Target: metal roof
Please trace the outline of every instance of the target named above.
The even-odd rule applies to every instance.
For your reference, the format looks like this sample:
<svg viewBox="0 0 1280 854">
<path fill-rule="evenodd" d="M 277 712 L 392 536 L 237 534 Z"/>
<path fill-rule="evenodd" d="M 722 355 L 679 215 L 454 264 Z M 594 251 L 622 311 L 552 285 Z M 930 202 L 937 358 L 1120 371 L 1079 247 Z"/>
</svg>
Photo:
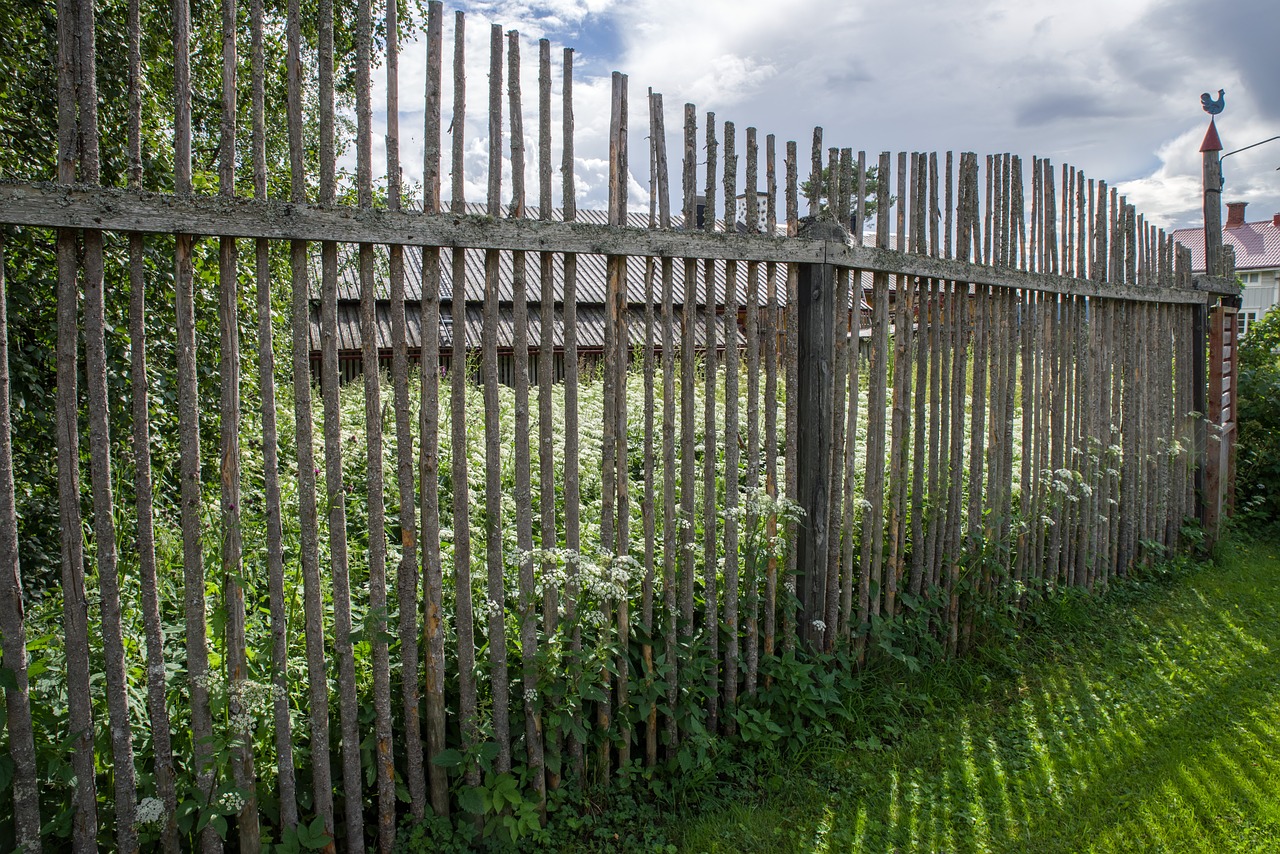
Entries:
<svg viewBox="0 0 1280 854">
<path fill-rule="evenodd" d="M 576 300 L 578 304 L 605 304 L 607 259 L 605 255 L 579 254 L 577 258 Z M 356 246 L 344 245 L 339 249 L 338 301 L 357 301 L 361 298 Z M 481 302 L 484 296 L 485 249 L 460 250 L 465 259 L 467 301 Z M 415 247 L 405 247 L 405 300 L 415 303 L 421 300 L 423 274 L 423 251 Z M 630 303 L 643 302 L 646 286 L 646 258 L 630 257 L 627 264 L 627 290 Z M 513 302 L 514 252 L 499 251 L 498 297 L 500 304 Z M 526 292 L 529 305 L 539 304 L 541 295 L 541 273 L 539 253 L 527 252 L 526 257 Z M 389 264 L 387 247 L 375 246 L 376 299 L 390 299 Z M 441 249 L 439 294 L 442 302 L 451 303 L 453 295 L 452 249 Z M 564 293 L 564 253 L 553 253 L 552 272 L 555 301 L 562 304 Z M 714 263 L 714 291 L 716 305 L 725 305 L 727 265 L 721 260 Z M 685 302 L 684 263 L 677 258 L 673 266 L 673 301 L 679 307 Z M 748 263 L 737 262 L 737 301 L 740 306 L 747 302 Z M 705 303 L 705 263 L 696 264 L 695 301 Z M 786 266 L 779 264 L 775 280 L 779 305 L 786 305 Z M 579 211 L 576 221 L 600 225 L 608 224 L 605 211 Z M 765 306 L 768 301 L 766 264 L 759 264 L 758 305 Z M 312 256 L 312 298 L 320 299 L 320 275 L 319 256 Z M 652 287 L 655 301 L 662 299 L 661 262 L 655 262 Z M 628 227 L 648 228 L 648 215 L 632 212 L 628 217 Z M 468 204 L 467 213 L 483 215 L 486 211 L 484 205 Z M 863 273 L 863 287 L 871 288 L 871 273 Z M 527 218 L 537 219 L 537 209 L 528 209 Z M 561 219 L 561 210 L 553 210 L 553 220 Z M 682 218 L 674 218 L 672 228 L 679 228 Z"/>
<path fill-rule="evenodd" d="M 602 350 L 604 346 L 605 310 L 603 306 L 579 305 L 576 314 L 577 346 L 581 351 Z M 337 307 L 337 350 L 346 352 L 361 351 L 360 308 L 358 303 L 342 302 Z M 497 346 L 499 350 L 513 350 L 516 317 L 510 306 L 498 309 Z M 483 325 L 483 311 L 481 305 L 473 304 L 466 307 L 466 347 L 473 350 L 480 348 Z M 378 302 L 376 315 L 377 343 L 380 352 L 392 349 L 392 328 L 389 302 Z M 627 331 L 630 348 L 642 347 L 645 343 L 644 308 L 632 307 L 628 311 Z M 415 308 L 406 312 L 406 342 L 409 350 L 420 350 L 422 339 L 421 313 Z M 541 341 L 541 316 L 536 310 L 528 312 L 528 337 L 530 349 L 536 351 Z M 321 350 L 321 332 L 318 308 L 313 305 L 310 318 L 309 340 L 312 353 Z M 453 326 L 450 312 L 445 312 L 441 319 L 440 347 L 447 352 L 453 348 Z M 554 310 L 552 334 L 555 349 L 563 349 L 563 311 L 557 306 Z M 705 311 L 696 315 L 694 332 L 695 346 L 700 349 L 705 346 Z M 723 348 L 728 327 L 727 318 L 722 314 L 717 316 L 717 344 Z M 655 314 L 655 345 L 661 346 L 661 312 Z M 681 319 L 678 313 L 674 320 L 676 342 L 681 341 Z M 737 336 L 738 347 L 745 346 L 745 338 L 739 329 Z"/>
<path fill-rule="evenodd" d="M 1280 230 L 1271 219 L 1223 229 L 1223 244 L 1234 247 L 1236 271 L 1275 269 L 1280 267 Z M 1174 230 L 1172 238 L 1191 250 L 1193 271 L 1202 272 L 1206 269 L 1203 227 Z"/>
</svg>

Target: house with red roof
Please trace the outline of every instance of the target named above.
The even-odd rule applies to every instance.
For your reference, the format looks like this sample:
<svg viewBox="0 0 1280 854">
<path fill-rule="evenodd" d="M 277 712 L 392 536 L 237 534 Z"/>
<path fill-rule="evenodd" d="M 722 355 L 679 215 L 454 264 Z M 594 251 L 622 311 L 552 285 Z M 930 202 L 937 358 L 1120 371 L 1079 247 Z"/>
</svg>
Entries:
<svg viewBox="0 0 1280 854">
<path fill-rule="evenodd" d="M 1246 222 L 1246 202 L 1231 202 L 1227 204 L 1228 214 L 1223 230 L 1223 245 L 1232 247 L 1235 258 L 1235 269 L 1244 286 L 1240 311 L 1241 335 L 1247 334 L 1249 326 L 1280 302 L 1280 212 L 1268 220 Z M 1192 254 L 1192 265 L 1194 273 L 1203 273 L 1206 267 L 1205 258 L 1204 231 L 1202 227 L 1180 229 L 1173 231 L 1173 239 L 1188 247 Z"/>
</svg>

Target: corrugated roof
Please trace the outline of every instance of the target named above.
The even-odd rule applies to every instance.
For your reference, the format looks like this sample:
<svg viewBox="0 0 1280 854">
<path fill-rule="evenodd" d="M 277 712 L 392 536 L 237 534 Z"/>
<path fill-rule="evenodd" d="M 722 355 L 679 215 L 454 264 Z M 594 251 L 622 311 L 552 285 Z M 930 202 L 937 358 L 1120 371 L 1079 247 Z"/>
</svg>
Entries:
<svg viewBox="0 0 1280 854">
<path fill-rule="evenodd" d="M 580 304 L 603 304 L 605 300 L 607 259 L 604 255 L 581 254 L 577 256 L 576 301 Z M 358 301 L 361 297 L 356 246 L 342 245 L 339 250 L 338 299 L 342 301 Z M 465 258 L 467 299 L 481 302 L 484 294 L 484 250 L 462 250 Z M 406 247 L 404 254 L 406 301 L 417 302 L 421 299 L 423 251 L 415 247 Z M 644 301 L 646 259 L 632 257 L 627 263 L 627 286 L 629 300 L 634 303 Z M 498 300 L 504 304 L 513 302 L 514 252 L 500 251 Z M 387 248 L 375 245 L 376 297 L 382 301 L 390 298 L 389 265 Z M 529 252 L 526 256 L 526 280 L 527 298 L 530 304 L 540 303 L 541 273 L 539 253 Z M 453 297 L 452 250 L 441 249 L 439 298 L 447 304 Z M 554 253 L 553 258 L 553 290 L 557 302 L 563 302 L 564 288 L 563 253 Z M 676 305 L 683 305 L 685 297 L 683 261 L 674 262 L 673 299 Z M 723 306 L 726 292 L 727 264 L 717 261 L 714 284 L 716 303 Z M 741 306 L 747 302 L 748 263 L 739 261 L 737 273 L 737 300 Z M 603 211 L 578 211 L 577 221 L 598 225 L 607 225 L 607 213 Z M 318 253 L 312 256 L 312 299 L 320 298 L 320 270 Z M 780 305 L 786 304 L 785 266 L 779 264 L 776 278 L 777 298 Z M 759 264 L 759 306 L 768 302 L 766 265 Z M 697 263 L 696 302 L 704 303 L 704 262 Z M 632 212 L 628 217 L 628 227 L 648 228 L 648 215 Z M 661 265 L 659 261 L 654 266 L 654 299 L 661 301 Z M 467 214 L 485 215 L 484 204 L 467 204 Z M 537 208 L 529 208 L 526 218 L 537 219 Z M 562 220 L 562 210 L 555 209 L 551 218 L 556 221 Z M 870 288 L 871 280 L 868 272 L 863 280 L 864 288 Z M 673 218 L 673 228 L 679 228 L 683 218 Z M 718 221 L 718 228 L 723 229 L 723 221 Z"/>
<path fill-rule="evenodd" d="M 1272 219 L 1223 229 L 1223 245 L 1230 245 L 1234 248 L 1237 271 L 1272 269 L 1280 268 L 1280 228 L 1276 227 Z M 1174 230 L 1172 238 L 1190 249 L 1192 256 L 1192 267 L 1195 272 L 1202 272 L 1206 269 L 1203 227 Z"/>
<path fill-rule="evenodd" d="M 581 304 L 601 304 L 605 303 L 607 263 L 606 255 L 577 255 L 576 301 Z M 359 301 L 360 293 L 357 253 L 353 251 L 339 253 L 338 300 Z M 485 277 L 485 250 L 462 250 L 465 260 L 468 301 L 483 301 Z M 405 295 L 409 302 L 420 302 L 422 290 L 422 251 L 410 247 L 405 253 Z M 629 258 L 627 265 L 627 291 L 630 302 L 644 302 L 646 265 L 644 258 Z M 510 304 L 513 300 L 514 253 L 502 250 L 499 254 L 499 302 Z M 538 253 L 526 253 L 526 298 L 530 304 L 539 303 L 541 294 L 541 268 Z M 441 250 L 439 297 L 445 302 L 451 302 L 454 292 L 451 250 Z M 391 298 L 386 248 L 378 247 L 376 296 L 383 301 Z M 564 295 L 564 254 L 555 253 L 552 264 L 553 291 L 556 303 L 562 303 Z M 678 259 L 673 266 L 673 302 L 682 306 L 685 298 L 684 266 Z M 715 296 L 717 305 L 724 305 L 727 268 L 725 262 L 715 262 Z M 748 289 L 748 264 L 739 261 L 737 273 L 737 298 L 740 305 L 746 304 Z M 780 265 L 775 279 L 779 304 L 786 304 L 786 270 Z M 695 301 L 705 303 L 704 280 L 705 265 L 698 262 Z M 768 281 L 764 264 L 759 264 L 759 305 L 766 305 Z M 653 292 L 655 301 L 662 301 L 661 262 L 654 264 Z M 314 300 L 320 297 L 319 263 L 313 263 L 312 292 Z"/>
<path fill-rule="evenodd" d="M 577 345 L 580 350 L 600 350 L 604 348 L 605 311 L 603 306 L 579 305 L 576 315 Z M 359 303 L 343 302 L 338 304 L 337 335 L 339 351 L 359 351 L 361 347 Z M 511 350 L 514 342 L 515 318 L 511 307 L 500 307 L 498 311 L 497 346 L 501 350 Z M 392 331 L 389 302 L 378 302 L 376 317 L 378 350 L 389 351 L 392 346 Z M 483 326 L 483 308 L 474 303 L 466 308 L 468 349 L 480 349 Z M 628 310 L 628 339 L 631 347 L 642 347 L 645 342 L 644 309 L 633 307 Z M 421 314 L 416 308 L 406 312 L 406 343 L 409 350 L 420 350 L 422 338 Z M 541 338 L 541 318 L 538 312 L 528 314 L 528 338 L 531 350 L 538 350 Z M 321 349 L 321 332 L 318 308 L 313 305 L 310 320 L 310 348 L 314 354 Z M 453 318 L 447 311 L 441 319 L 440 348 L 451 351 L 453 344 Z M 563 348 L 563 312 L 557 306 L 553 321 L 553 342 L 557 349 Z M 705 313 L 699 311 L 695 323 L 695 347 L 705 347 Z M 723 315 L 717 315 L 717 341 L 720 347 L 725 343 L 729 320 Z M 655 317 L 655 343 L 661 345 L 661 319 Z M 681 340 L 680 318 L 675 317 L 675 332 L 677 343 Z M 738 347 L 745 346 L 745 338 L 739 329 L 737 336 Z"/>
</svg>

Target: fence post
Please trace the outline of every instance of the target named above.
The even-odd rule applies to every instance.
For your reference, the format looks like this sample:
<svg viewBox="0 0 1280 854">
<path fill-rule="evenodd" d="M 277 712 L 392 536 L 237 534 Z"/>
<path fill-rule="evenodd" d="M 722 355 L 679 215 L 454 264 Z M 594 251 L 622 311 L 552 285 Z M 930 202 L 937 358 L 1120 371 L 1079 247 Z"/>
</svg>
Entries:
<svg viewBox="0 0 1280 854">
<path fill-rule="evenodd" d="M 797 634 L 810 649 L 821 649 L 827 628 L 822 622 L 825 611 L 825 576 L 830 532 L 827 523 L 832 485 L 831 454 L 833 439 L 834 393 L 833 355 L 836 275 L 834 266 L 826 263 L 799 264 L 797 317 L 798 335 L 798 385 L 795 405 L 799 427 L 796 447 L 798 497 L 805 517 L 798 531 L 796 593 L 802 611 Z M 801 221 L 799 237 L 843 245 L 847 236 L 843 228 L 833 220 L 808 218 Z"/>
<path fill-rule="evenodd" d="M 1212 486 L 1213 474 L 1208 468 L 1209 462 L 1207 386 L 1206 367 L 1209 314 L 1215 299 L 1211 298 L 1209 302 L 1197 308 L 1193 328 L 1193 351 L 1194 408 L 1197 418 L 1195 487 L 1197 520 L 1213 535 L 1216 524 L 1216 510 L 1209 505 L 1217 499 L 1207 490 Z M 1221 212 L 1222 174 L 1219 152 L 1223 149 L 1212 118 L 1202 143 L 1203 209 L 1206 276 L 1217 276 L 1222 274 L 1222 235 Z"/>
</svg>

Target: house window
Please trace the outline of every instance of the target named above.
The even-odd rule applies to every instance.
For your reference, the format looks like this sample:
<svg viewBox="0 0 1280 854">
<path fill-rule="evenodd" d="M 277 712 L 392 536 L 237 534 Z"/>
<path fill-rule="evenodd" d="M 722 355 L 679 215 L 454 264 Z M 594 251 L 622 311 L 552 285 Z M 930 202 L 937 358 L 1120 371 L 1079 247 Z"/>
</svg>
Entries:
<svg viewBox="0 0 1280 854">
<path fill-rule="evenodd" d="M 1254 272 L 1256 273 L 1251 273 L 1243 274 L 1241 278 L 1246 285 L 1251 284 L 1256 284 L 1260 282 L 1260 273 Z"/>
<path fill-rule="evenodd" d="M 1257 312 L 1253 311 L 1240 313 L 1239 330 L 1239 335 L 1243 338 L 1247 333 L 1249 328 L 1257 319 Z"/>
</svg>

